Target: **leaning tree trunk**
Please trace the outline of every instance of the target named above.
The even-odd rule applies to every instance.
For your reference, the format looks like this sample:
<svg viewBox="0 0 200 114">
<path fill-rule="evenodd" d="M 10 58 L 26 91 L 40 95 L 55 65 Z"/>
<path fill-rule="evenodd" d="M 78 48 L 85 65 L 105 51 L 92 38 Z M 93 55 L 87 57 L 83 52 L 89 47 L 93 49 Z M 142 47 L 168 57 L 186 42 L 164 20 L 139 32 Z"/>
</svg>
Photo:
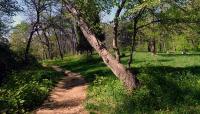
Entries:
<svg viewBox="0 0 200 114">
<path fill-rule="evenodd" d="M 88 26 L 82 17 L 81 17 L 76 9 L 67 3 L 65 4 L 67 9 L 73 16 L 77 17 L 77 22 L 78 22 L 81 29 L 85 37 L 91 45 L 98 53 L 100 55 L 104 62 L 112 71 L 124 84 L 127 88 L 129 90 L 131 90 L 137 87 L 138 83 L 136 77 L 132 72 L 128 70 L 111 55 L 101 41 L 98 40 L 98 38 L 96 38 L 94 33 L 90 30 Z"/>
</svg>

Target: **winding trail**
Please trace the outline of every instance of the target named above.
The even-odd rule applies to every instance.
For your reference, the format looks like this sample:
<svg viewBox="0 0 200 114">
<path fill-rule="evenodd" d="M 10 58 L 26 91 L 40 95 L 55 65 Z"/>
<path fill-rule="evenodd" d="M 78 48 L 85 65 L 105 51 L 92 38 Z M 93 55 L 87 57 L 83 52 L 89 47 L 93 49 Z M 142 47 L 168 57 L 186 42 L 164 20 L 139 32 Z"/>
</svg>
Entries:
<svg viewBox="0 0 200 114">
<path fill-rule="evenodd" d="M 86 98 L 86 93 L 87 85 L 85 81 L 81 76 L 80 74 L 71 72 L 71 71 L 64 70 L 57 66 L 52 66 L 53 69 L 59 72 L 63 72 L 65 76 L 61 79 L 55 87 L 50 93 L 49 97 L 48 98 L 43 104 L 40 108 L 35 111 L 35 114 L 88 114 L 88 113 L 84 108 L 83 103 Z"/>
</svg>

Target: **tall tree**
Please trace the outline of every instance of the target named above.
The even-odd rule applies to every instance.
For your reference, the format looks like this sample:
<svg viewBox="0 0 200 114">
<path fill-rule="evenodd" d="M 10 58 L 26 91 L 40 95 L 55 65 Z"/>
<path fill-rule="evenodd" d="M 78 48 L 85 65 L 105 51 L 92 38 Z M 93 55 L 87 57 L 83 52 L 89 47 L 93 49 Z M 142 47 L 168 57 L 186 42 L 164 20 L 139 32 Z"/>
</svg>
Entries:
<svg viewBox="0 0 200 114">
<path fill-rule="evenodd" d="M 104 62 L 113 72 L 124 84 L 129 90 L 133 90 L 132 89 L 137 87 L 138 83 L 136 77 L 131 71 L 127 69 L 112 56 L 108 51 L 104 44 L 95 36 L 94 32 L 89 29 L 90 28 L 84 19 L 81 15 L 81 13 L 73 6 L 67 1 L 64 1 L 66 7 L 71 14 L 76 17 L 79 24 L 79 26 L 85 37 L 93 48 L 97 51 L 103 60 Z"/>
<path fill-rule="evenodd" d="M 40 29 L 41 29 L 42 25 L 41 27 L 40 17 L 41 19 L 41 14 L 47 7 L 47 6 L 51 4 L 53 2 L 50 0 L 24 0 L 24 1 L 26 5 L 29 10 L 28 10 L 31 14 L 30 18 L 32 22 L 31 21 L 32 26 L 30 32 L 30 33 L 27 44 L 24 56 L 25 62 L 28 62 L 28 59 L 29 51 L 31 43 L 34 33 Z"/>
<path fill-rule="evenodd" d="M 90 26 L 90 28 L 94 33 L 97 38 L 101 41 L 104 41 L 105 40 L 105 36 L 103 32 L 102 31 L 100 20 L 100 16 L 99 15 L 101 12 L 101 8 L 98 7 L 97 2 L 96 0 L 89 0 L 91 1 L 85 0 L 87 1 L 78 1 L 80 2 L 78 6 L 81 10 L 82 14 L 87 21 L 87 22 Z M 90 45 L 89 43 L 81 32 L 80 28 L 78 27 L 77 26 L 77 30 L 79 34 L 78 37 L 79 35 L 79 41 L 77 47 L 78 50 L 84 52 L 82 51 L 92 52 L 93 50 L 93 49 Z M 87 6 L 93 6 L 92 8 Z"/>
<path fill-rule="evenodd" d="M 127 0 L 121 0 L 121 1 L 120 5 L 119 5 L 117 10 L 115 14 L 114 21 L 114 34 L 113 43 L 113 47 L 115 54 L 115 58 L 118 59 L 116 60 L 120 62 L 120 51 L 118 45 L 118 38 L 119 34 L 118 33 L 119 19 L 120 14 L 124 7 Z"/>
</svg>

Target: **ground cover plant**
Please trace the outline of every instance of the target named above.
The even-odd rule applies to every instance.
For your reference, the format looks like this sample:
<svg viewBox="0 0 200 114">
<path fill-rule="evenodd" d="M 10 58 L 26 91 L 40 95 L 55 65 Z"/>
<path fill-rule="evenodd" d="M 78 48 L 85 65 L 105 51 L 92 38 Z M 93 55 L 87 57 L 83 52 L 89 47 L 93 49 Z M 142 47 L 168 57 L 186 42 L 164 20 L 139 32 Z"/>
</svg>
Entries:
<svg viewBox="0 0 200 114">
<path fill-rule="evenodd" d="M 86 109 L 92 113 L 114 114 L 160 113 L 200 113 L 199 91 L 200 59 L 200 0 L 1 0 L 0 3 L 0 103 L 0 113 L 27 113 L 33 111 L 37 113 L 41 112 L 46 113 L 63 113 L 67 113 L 73 110 L 73 113 L 87 112 Z M 52 66 L 54 70 L 66 71 L 62 74 L 52 71 Z M 57 96 L 57 89 L 60 93 L 58 98 L 51 98 L 46 96 Z M 47 68 L 42 67 L 41 63 L 49 67 Z M 85 109 L 83 106 L 82 101 L 85 101 Z M 86 80 L 89 86 L 85 85 Z M 70 96 L 75 94 L 75 98 Z M 84 80 L 80 75 L 84 76 Z M 54 91 L 49 93 L 53 89 Z"/>
<path fill-rule="evenodd" d="M 0 107 L 1 113 L 15 114 L 17 113 L 21 114 L 31 111 L 41 105 L 46 98 L 47 98 L 50 91 L 55 84 L 60 78 L 62 76 L 61 74 L 56 72 L 49 68 L 44 68 L 40 66 L 36 65 L 38 66 L 33 66 L 25 68 L 22 69 L 18 71 L 14 71 L 10 73 L 1 85 L 0 88 Z"/>
<path fill-rule="evenodd" d="M 65 69 L 69 69 L 75 72 L 80 72 L 84 77 L 87 81 L 89 85 L 87 102 L 86 100 L 85 107 L 92 113 L 121 113 L 125 114 L 140 113 L 196 113 L 200 111 L 200 62 L 199 64 L 200 59 L 198 54 L 183 55 L 179 54 L 161 54 L 153 55 L 150 53 L 145 53 L 137 52 L 135 56 L 134 63 L 132 65 L 137 72 L 137 78 L 141 81 L 141 85 L 138 89 L 134 90 L 131 95 L 127 93 L 122 84 L 103 63 L 100 58 L 96 55 L 90 56 L 72 56 L 64 58 L 64 60 L 45 61 L 44 63 L 50 65 L 54 64 L 59 65 Z M 124 62 L 127 57 L 123 57 Z"/>
</svg>

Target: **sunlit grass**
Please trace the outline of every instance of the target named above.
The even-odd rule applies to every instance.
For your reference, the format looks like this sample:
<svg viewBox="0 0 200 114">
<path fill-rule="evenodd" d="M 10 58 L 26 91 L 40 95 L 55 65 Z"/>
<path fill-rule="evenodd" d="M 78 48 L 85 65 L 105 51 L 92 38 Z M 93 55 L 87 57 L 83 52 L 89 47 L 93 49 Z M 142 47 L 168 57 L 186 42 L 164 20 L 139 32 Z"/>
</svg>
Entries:
<svg viewBox="0 0 200 114">
<path fill-rule="evenodd" d="M 93 113 L 101 113 L 106 114 L 117 113 L 121 114 L 150 113 L 196 113 L 200 111 L 200 55 L 177 55 L 161 54 L 153 55 L 150 53 L 137 53 L 134 56 L 134 61 L 132 65 L 138 73 L 138 77 L 142 85 L 141 87 L 134 91 L 132 95 L 128 95 L 125 90 L 121 83 L 106 66 L 102 61 L 97 55 L 89 56 L 90 57 L 82 56 L 75 56 L 65 57 L 64 60 L 45 61 L 44 63 L 50 65 L 54 64 L 59 65 L 62 67 L 82 74 L 88 82 L 89 86 L 88 93 L 88 97 L 85 103 L 87 109 Z M 123 57 L 123 63 L 126 64 L 128 59 L 127 55 L 126 57 Z"/>
</svg>

